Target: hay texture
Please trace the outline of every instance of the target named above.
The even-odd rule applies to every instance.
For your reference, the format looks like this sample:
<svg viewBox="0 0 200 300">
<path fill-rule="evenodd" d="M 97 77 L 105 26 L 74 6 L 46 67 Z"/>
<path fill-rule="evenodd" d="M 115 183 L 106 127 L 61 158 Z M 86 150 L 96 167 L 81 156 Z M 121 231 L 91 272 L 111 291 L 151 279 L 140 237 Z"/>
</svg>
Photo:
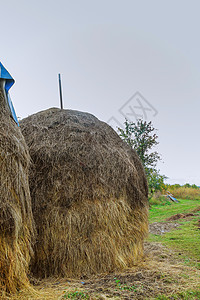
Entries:
<svg viewBox="0 0 200 300">
<path fill-rule="evenodd" d="M 29 149 L 33 164 L 30 174 L 30 188 L 34 218 L 36 223 L 38 236 L 35 248 L 35 258 L 32 263 L 32 271 L 36 276 L 43 277 L 54 275 L 76 277 L 111 271 L 133 266 L 141 258 L 143 251 L 143 242 L 148 230 L 148 217 L 147 184 L 143 168 L 135 152 L 126 145 L 112 128 L 92 115 L 76 111 L 53 108 L 28 117 L 22 121 L 20 125 Z"/>
<path fill-rule="evenodd" d="M 11 118 L 3 90 L 0 87 L 0 119 L 1 123 L 0 128 L 0 289 L 1 293 L 8 292 L 14 292 L 22 287 L 27 286 L 28 282 L 27 276 L 30 257 L 33 252 L 31 249 L 31 239 L 33 236 L 33 222 L 28 177 L 28 171 L 30 159 L 27 146 L 19 128 L 12 118 Z"/>
</svg>

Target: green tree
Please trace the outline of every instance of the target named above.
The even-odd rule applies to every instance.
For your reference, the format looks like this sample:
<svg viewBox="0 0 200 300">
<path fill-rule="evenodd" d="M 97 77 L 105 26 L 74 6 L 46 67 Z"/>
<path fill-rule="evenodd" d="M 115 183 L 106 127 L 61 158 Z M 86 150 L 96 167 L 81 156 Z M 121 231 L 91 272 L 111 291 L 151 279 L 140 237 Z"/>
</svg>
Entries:
<svg viewBox="0 0 200 300">
<path fill-rule="evenodd" d="M 166 179 L 168 178 L 164 175 L 161 175 L 158 170 L 152 170 L 147 176 L 149 191 L 149 193 L 150 199 L 156 191 L 159 191 L 166 190 L 166 186 L 164 182 L 165 178 Z"/>
<path fill-rule="evenodd" d="M 125 130 L 118 128 L 120 137 L 133 148 L 135 149 L 137 153 L 141 160 L 147 174 L 152 171 L 155 170 L 157 163 L 161 158 L 157 151 L 151 152 L 152 148 L 158 145 L 158 140 L 157 142 L 158 137 L 155 132 L 156 130 L 153 126 L 151 121 L 147 123 L 147 122 L 142 120 L 138 120 L 136 123 L 130 122 L 127 119 L 124 124 L 125 124 Z"/>
<path fill-rule="evenodd" d="M 125 123 L 125 129 L 118 128 L 119 132 L 119 136 L 129 145 L 134 148 L 140 158 L 145 170 L 147 177 L 149 186 L 150 194 L 152 194 L 157 190 L 161 190 L 164 186 L 164 179 L 166 179 L 165 175 L 160 175 L 159 171 L 156 169 L 157 163 L 162 159 L 157 151 L 152 151 L 152 148 L 159 144 L 157 140 L 159 138 L 155 132 L 157 130 L 153 126 L 152 121 L 148 122 L 138 119 L 136 123 L 127 121 L 126 119 Z"/>
<path fill-rule="evenodd" d="M 192 186 L 188 183 L 187 183 L 183 185 L 185 186 L 183 187 L 189 188 Z"/>
</svg>

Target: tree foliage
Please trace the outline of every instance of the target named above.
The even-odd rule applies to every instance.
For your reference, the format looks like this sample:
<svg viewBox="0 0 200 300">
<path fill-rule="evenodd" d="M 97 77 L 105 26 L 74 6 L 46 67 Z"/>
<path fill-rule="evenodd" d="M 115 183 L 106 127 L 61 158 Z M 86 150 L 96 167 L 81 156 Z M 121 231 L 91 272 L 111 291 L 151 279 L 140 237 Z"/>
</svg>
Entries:
<svg viewBox="0 0 200 300">
<path fill-rule="evenodd" d="M 158 162 L 162 159 L 157 151 L 152 151 L 152 148 L 159 144 L 157 140 L 159 138 L 155 132 L 157 130 L 153 126 L 152 121 L 148 122 L 138 119 L 136 123 L 127 121 L 126 119 L 125 123 L 125 129 L 118 128 L 120 137 L 129 145 L 134 148 L 140 158 L 145 170 L 147 176 L 149 187 L 150 194 L 158 190 L 162 190 L 164 186 L 164 182 L 165 176 L 160 174 L 156 167 Z"/>
</svg>

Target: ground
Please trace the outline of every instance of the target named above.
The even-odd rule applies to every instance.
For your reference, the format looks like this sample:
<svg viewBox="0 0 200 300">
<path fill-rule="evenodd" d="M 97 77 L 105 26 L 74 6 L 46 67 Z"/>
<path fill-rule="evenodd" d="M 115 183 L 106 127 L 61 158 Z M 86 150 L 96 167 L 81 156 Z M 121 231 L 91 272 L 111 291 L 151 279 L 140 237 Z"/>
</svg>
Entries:
<svg viewBox="0 0 200 300">
<path fill-rule="evenodd" d="M 170 299 L 200 299 L 200 247 L 199 243 L 200 237 L 200 201 L 196 200 L 182 200 L 177 204 L 159 205 L 151 207 L 150 212 L 150 235 L 144 246 L 144 256 L 139 265 L 120 273 L 121 272 L 115 272 L 111 274 L 104 274 L 90 278 L 83 278 L 79 280 L 65 279 L 50 279 L 39 282 L 31 289 L 21 292 L 17 295 L 10 298 L 15 300 L 24 299 L 42 299 L 46 300 L 61 299 L 117 299 L 155 299 L 159 300 Z M 1 299 L 9 299 L 5 297 Z"/>
</svg>

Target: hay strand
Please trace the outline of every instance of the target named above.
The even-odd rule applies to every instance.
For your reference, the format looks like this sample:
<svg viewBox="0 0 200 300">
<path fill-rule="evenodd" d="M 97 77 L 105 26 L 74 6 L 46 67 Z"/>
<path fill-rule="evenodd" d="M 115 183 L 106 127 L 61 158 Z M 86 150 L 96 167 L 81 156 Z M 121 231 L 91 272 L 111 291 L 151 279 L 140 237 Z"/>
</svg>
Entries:
<svg viewBox="0 0 200 300">
<path fill-rule="evenodd" d="M 28 269 L 31 253 L 33 253 L 32 246 L 34 228 L 33 230 L 33 219 L 32 215 L 30 195 L 28 179 L 28 173 L 30 158 L 26 144 L 20 130 L 10 115 L 2 90 L 0 88 L 0 118 L 1 122 L 0 131 L 0 291 L 13 292 L 23 287 L 28 285 L 28 281 L 27 277 Z"/>
</svg>

